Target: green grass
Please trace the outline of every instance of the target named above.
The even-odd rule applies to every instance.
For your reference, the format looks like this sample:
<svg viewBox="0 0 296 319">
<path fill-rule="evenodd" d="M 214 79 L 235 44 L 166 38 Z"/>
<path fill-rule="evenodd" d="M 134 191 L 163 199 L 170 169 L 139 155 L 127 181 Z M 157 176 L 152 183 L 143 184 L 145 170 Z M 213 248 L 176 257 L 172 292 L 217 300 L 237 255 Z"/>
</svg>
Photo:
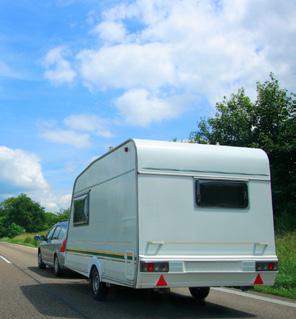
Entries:
<svg viewBox="0 0 296 319">
<path fill-rule="evenodd" d="M 255 290 L 260 292 L 269 293 L 280 296 L 285 297 L 296 299 L 296 231 L 291 232 L 277 236 L 276 241 L 277 255 L 279 259 L 279 272 L 276 279 L 275 285 L 272 287 L 256 286 Z"/>
<path fill-rule="evenodd" d="M 45 235 L 46 233 L 46 231 L 40 231 L 42 232 L 34 233 L 24 233 L 17 236 L 13 238 L 7 238 L 9 237 L 3 238 L 0 240 L 3 241 L 11 243 L 19 244 L 32 247 L 37 247 L 37 242 L 34 238 L 37 234 L 41 235 Z"/>
</svg>

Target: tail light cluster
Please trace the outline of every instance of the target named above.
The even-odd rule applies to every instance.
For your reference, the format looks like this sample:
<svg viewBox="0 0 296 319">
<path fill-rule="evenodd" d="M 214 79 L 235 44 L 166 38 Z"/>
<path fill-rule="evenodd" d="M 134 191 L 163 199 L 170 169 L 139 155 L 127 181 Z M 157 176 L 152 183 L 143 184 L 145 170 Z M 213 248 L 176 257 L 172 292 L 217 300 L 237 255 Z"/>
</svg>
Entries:
<svg viewBox="0 0 296 319">
<path fill-rule="evenodd" d="M 169 263 L 167 262 L 141 262 L 140 265 L 140 271 L 143 272 L 169 272 Z"/>
<path fill-rule="evenodd" d="M 275 261 L 270 262 L 268 261 L 266 262 L 256 262 L 256 271 L 277 271 L 278 269 L 278 262 L 273 262 Z"/>
<path fill-rule="evenodd" d="M 62 244 L 60 248 L 60 252 L 65 252 L 66 248 L 67 240 L 65 239 Z"/>
</svg>

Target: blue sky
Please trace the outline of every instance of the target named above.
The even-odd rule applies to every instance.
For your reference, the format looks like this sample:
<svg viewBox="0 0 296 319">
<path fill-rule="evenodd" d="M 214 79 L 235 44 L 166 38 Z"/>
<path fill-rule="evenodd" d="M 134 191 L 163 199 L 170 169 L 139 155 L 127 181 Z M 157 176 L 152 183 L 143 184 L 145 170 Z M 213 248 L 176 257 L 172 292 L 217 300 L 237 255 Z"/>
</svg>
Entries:
<svg viewBox="0 0 296 319">
<path fill-rule="evenodd" d="M 199 119 L 213 114 L 215 103 L 243 86 L 251 97 L 255 97 L 255 82 L 267 80 L 269 72 L 274 73 L 284 87 L 295 92 L 296 24 L 295 20 L 296 4 L 293 0 L 280 3 L 274 0 L 204 1 L 188 0 L 184 1 L 154 0 L 120 1 L 104 0 L 23 0 L 15 1 L 1 0 L 0 8 L 0 200 L 24 191 L 47 208 L 54 211 L 69 206 L 72 185 L 76 175 L 93 159 L 107 151 L 109 146 L 114 146 L 131 137 L 162 140 L 187 139 Z"/>
</svg>

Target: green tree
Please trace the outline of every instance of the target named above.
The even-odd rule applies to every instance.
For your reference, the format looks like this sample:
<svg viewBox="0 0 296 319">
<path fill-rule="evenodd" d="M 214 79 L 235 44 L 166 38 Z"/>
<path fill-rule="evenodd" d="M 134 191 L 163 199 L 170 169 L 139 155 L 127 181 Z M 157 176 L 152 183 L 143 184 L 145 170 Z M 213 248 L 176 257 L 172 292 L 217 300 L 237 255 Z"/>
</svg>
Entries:
<svg viewBox="0 0 296 319">
<path fill-rule="evenodd" d="M 39 203 L 35 202 L 25 194 L 21 194 L 16 197 L 12 197 L 5 200 L 0 204 L 1 216 L 2 214 L 1 222 L 2 226 L 7 228 L 13 223 L 20 226 L 29 232 L 33 232 L 38 231 L 44 229 L 45 221 L 45 217 L 44 210 Z"/>
<path fill-rule="evenodd" d="M 62 209 L 56 214 L 49 212 L 45 212 L 45 229 L 49 229 L 51 226 L 60 221 L 68 220 L 69 218 L 70 213 L 70 209 Z"/>
<path fill-rule="evenodd" d="M 276 226 L 280 230 L 296 228 L 296 219 L 295 215 L 296 203 L 296 95 L 280 87 L 278 80 L 271 74 L 269 80 L 263 83 L 257 82 L 257 98 L 254 103 L 245 93 L 244 89 L 239 90 L 229 98 L 224 97 L 223 101 L 216 104 L 216 114 L 212 117 L 208 119 L 204 119 L 199 122 L 197 131 L 191 133 L 190 138 L 191 142 L 237 146 L 254 147 L 259 147 L 266 151 L 269 157 L 271 168 L 273 199 L 275 214 Z"/>
<path fill-rule="evenodd" d="M 5 235 L 10 238 L 12 238 L 16 236 L 25 232 L 25 229 L 22 227 L 14 223 L 11 223 L 6 230 L 6 234 Z"/>
<path fill-rule="evenodd" d="M 68 209 L 62 209 L 58 212 L 57 217 L 58 217 L 58 221 L 64 221 L 69 219 L 70 213 L 70 208 L 66 208 Z"/>
</svg>

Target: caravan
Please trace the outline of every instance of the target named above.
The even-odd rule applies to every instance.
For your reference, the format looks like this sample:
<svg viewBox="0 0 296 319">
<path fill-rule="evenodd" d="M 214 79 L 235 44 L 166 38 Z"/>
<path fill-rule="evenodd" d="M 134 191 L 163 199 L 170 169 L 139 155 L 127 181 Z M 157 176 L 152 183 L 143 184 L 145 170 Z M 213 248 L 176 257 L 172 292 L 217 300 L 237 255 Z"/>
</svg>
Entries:
<svg viewBox="0 0 296 319">
<path fill-rule="evenodd" d="M 141 140 L 128 140 L 91 163 L 76 179 L 74 185 L 65 256 L 65 266 L 90 279 L 92 291 L 95 298 L 101 300 L 105 298 L 109 285 L 113 284 L 137 288 L 163 288 L 188 287 L 192 295 L 197 299 L 203 299 L 208 295 L 210 287 L 228 286 L 237 287 L 248 287 L 256 284 L 273 285 L 278 268 L 275 248 L 269 163 L 266 153 L 260 149 Z"/>
</svg>

